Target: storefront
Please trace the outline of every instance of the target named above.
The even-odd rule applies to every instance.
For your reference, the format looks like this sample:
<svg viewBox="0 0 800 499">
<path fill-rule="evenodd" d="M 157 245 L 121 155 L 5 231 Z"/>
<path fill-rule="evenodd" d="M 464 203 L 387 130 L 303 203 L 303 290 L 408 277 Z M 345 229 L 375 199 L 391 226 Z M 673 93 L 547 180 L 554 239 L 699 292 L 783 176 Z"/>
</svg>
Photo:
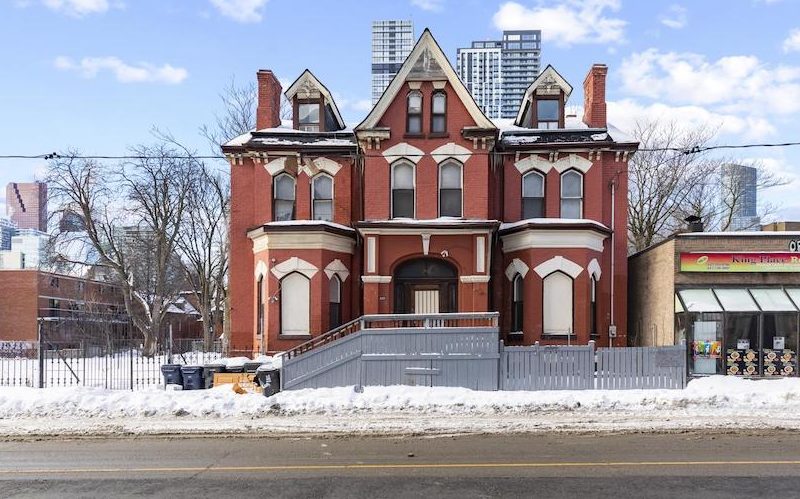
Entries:
<svg viewBox="0 0 800 499">
<path fill-rule="evenodd" d="M 636 345 L 657 345 L 686 343 L 689 374 L 695 376 L 718 374 L 754 377 L 782 377 L 799 375 L 797 354 L 800 347 L 800 254 L 798 244 L 800 232 L 741 232 L 737 233 L 688 233 L 679 235 L 630 257 L 630 311 L 629 321 Z"/>
</svg>

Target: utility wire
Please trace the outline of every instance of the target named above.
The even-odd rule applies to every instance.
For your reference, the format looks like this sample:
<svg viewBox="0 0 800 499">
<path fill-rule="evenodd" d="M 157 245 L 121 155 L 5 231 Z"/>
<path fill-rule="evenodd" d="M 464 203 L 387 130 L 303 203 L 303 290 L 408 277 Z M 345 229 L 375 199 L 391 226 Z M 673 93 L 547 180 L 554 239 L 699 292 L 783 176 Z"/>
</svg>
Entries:
<svg viewBox="0 0 800 499">
<path fill-rule="evenodd" d="M 226 159 L 225 155 L 93 155 L 48 153 L 36 155 L 22 155 L 18 154 L 0 155 L 0 159 L 41 159 L 45 160 L 64 159 L 129 160 L 157 159 L 161 158 L 184 159 Z M 733 144 L 702 146 L 695 146 L 687 149 L 674 147 L 639 148 L 637 152 L 674 152 L 687 155 L 716 150 L 721 150 L 759 148 L 774 148 L 800 146 L 800 142 L 784 142 L 782 143 L 767 143 Z M 433 153 L 424 153 L 399 154 L 351 153 L 346 155 L 354 157 L 384 157 L 388 156 L 407 157 L 422 157 L 433 156 Z M 516 155 L 517 151 L 489 152 L 476 151 L 470 155 Z M 578 146 L 583 144 L 563 144 L 567 146 Z M 531 143 L 530 146 L 537 147 L 537 143 Z"/>
</svg>

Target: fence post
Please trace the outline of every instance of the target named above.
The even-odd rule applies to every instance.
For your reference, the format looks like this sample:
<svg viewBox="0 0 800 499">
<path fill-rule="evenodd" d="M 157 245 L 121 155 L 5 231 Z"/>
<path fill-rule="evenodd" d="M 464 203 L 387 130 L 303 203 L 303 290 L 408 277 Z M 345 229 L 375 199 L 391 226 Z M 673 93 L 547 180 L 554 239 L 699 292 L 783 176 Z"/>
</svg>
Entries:
<svg viewBox="0 0 800 499">
<path fill-rule="evenodd" d="M 499 339 L 498 354 L 499 352 L 498 361 L 498 390 L 504 390 L 505 386 L 506 370 L 505 362 L 504 345 L 504 341 Z"/>
<path fill-rule="evenodd" d="M 597 389 L 597 366 L 596 349 L 596 345 L 595 340 L 590 340 L 588 344 L 590 348 L 590 369 L 588 374 L 590 381 L 590 389 Z"/>
<path fill-rule="evenodd" d="M 134 366 L 133 368 L 134 358 L 132 345 L 129 345 L 128 351 L 129 355 L 130 367 L 130 388 L 132 392 L 134 389 Z"/>
<path fill-rule="evenodd" d="M 38 350 L 37 354 L 38 362 L 38 372 L 39 376 L 38 383 L 38 388 L 44 388 L 44 352 L 42 348 L 43 344 L 43 340 L 42 336 L 43 334 L 42 321 L 40 318 L 38 321 Z"/>
</svg>

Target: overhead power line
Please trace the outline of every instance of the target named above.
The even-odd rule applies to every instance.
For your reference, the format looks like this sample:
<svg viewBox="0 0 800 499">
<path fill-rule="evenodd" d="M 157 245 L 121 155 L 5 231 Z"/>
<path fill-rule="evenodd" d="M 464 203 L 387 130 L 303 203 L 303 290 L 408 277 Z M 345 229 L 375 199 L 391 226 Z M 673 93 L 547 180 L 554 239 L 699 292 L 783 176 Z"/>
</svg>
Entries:
<svg viewBox="0 0 800 499">
<path fill-rule="evenodd" d="M 226 159 L 225 155 L 190 155 L 186 154 L 164 155 L 95 155 L 48 153 L 35 155 L 13 154 L 0 154 L 0 159 L 43 160 L 66 159 L 124 160 L 138 160 L 163 158 L 182 159 Z M 776 148 L 796 146 L 800 146 L 800 142 L 784 142 L 782 143 L 765 143 L 731 144 L 704 146 L 696 146 L 689 148 L 666 147 L 646 148 L 637 148 L 638 152 L 674 152 L 688 155 L 717 150 L 724 150 L 758 148 Z M 472 155 L 490 155 L 494 154 L 505 155 L 514 155 L 517 151 L 495 152 L 479 152 L 472 153 Z M 386 157 L 380 153 L 356 153 L 347 155 L 358 157 Z M 413 157 L 421 157 L 432 156 L 432 153 L 417 153 L 415 154 L 400 154 L 396 156 Z M 539 145 L 531 142 L 530 146 L 534 147 Z"/>
</svg>

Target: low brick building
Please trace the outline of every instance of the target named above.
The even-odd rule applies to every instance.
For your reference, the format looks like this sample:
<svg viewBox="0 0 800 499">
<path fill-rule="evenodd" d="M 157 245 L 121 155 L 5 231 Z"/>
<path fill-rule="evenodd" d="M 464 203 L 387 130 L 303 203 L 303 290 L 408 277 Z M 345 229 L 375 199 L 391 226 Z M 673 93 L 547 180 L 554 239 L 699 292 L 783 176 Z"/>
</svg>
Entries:
<svg viewBox="0 0 800 499">
<path fill-rule="evenodd" d="M 690 375 L 727 374 L 759 376 L 796 376 L 800 320 L 800 232 L 728 232 L 716 233 L 694 232 L 678 234 L 631 256 L 629 260 L 629 323 L 631 345 L 671 345 L 686 341 L 688 346 Z"/>
<path fill-rule="evenodd" d="M 353 129 L 347 128 L 327 87 L 308 69 L 284 92 L 294 110 L 290 124 L 279 120 L 281 86 L 271 70 L 258 71 L 257 129 L 225 143 L 223 151 L 231 163 L 231 341 L 265 352 L 286 350 L 364 314 L 474 312 L 500 311 L 502 337 L 510 344 L 586 342 L 593 338 L 601 345 L 626 343 L 627 262 L 626 257 L 627 161 L 638 145 L 606 123 L 606 66 L 593 65 L 584 82 L 584 115 L 581 120 L 564 112 L 573 87 L 550 65 L 529 85 L 514 123 L 490 121 L 479 109 L 429 31 L 425 30 L 398 74 L 364 120 Z"/>
</svg>

